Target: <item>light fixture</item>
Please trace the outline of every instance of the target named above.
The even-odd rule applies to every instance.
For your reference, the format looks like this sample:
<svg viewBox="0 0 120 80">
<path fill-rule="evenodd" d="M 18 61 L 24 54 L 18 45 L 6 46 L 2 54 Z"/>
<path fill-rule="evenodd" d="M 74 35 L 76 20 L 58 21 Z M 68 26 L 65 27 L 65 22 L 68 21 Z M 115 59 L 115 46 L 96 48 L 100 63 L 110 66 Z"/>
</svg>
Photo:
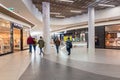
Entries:
<svg viewBox="0 0 120 80">
<path fill-rule="evenodd" d="M 73 3 L 75 1 L 71 0 L 58 0 L 61 1 Z"/>
<path fill-rule="evenodd" d="M 77 13 L 81 13 L 83 11 L 79 10 L 70 10 L 70 12 Z"/>
<path fill-rule="evenodd" d="M 105 3 L 109 3 L 111 1 L 105 1 L 107 2 L 103 2 Z"/>
<path fill-rule="evenodd" d="M 103 4 L 98 4 L 98 6 L 109 7 L 115 7 L 115 5 Z"/>
<path fill-rule="evenodd" d="M 56 17 L 59 17 L 64 18 L 65 16 L 60 15 L 56 15 Z"/>
<path fill-rule="evenodd" d="M 60 13 L 56 12 L 50 12 L 50 14 L 60 15 Z"/>
</svg>

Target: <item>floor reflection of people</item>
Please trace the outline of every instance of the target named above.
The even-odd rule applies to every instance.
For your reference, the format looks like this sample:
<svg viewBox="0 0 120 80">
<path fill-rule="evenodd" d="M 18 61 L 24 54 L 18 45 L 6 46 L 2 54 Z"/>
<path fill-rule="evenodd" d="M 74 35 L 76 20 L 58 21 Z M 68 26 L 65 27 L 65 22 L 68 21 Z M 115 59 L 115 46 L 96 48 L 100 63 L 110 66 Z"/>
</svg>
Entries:
<svg viewBox="0 0 120 80">
<path fill-rule="evenodd" d="M 99 40 L 98 36 L 95 36 L 95 45 L 98 46 L 99 46 Z"/>
<path fill-rule="evenodd" d="M 57 63 L 58 62 L 60 61 L 60 57 L 58 55 L 56 58 Z"/>
</svg>

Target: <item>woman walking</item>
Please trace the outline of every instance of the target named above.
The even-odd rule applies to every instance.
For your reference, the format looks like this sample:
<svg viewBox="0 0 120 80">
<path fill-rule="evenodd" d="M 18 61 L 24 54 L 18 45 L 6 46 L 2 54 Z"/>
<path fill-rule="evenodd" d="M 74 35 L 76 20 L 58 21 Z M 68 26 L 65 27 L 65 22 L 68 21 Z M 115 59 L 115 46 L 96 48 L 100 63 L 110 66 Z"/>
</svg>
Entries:
<svg viewBox="0 0 120 80">
<path fill-rule="evenodd" d="M 44 53 L 42 49 L 43 49 L 45 43 L 41 35 L 40 38 L 38 41 L 39 46 L 40 50 L 40 56 L 42 52 L 44 56 Z"/>
</svg>

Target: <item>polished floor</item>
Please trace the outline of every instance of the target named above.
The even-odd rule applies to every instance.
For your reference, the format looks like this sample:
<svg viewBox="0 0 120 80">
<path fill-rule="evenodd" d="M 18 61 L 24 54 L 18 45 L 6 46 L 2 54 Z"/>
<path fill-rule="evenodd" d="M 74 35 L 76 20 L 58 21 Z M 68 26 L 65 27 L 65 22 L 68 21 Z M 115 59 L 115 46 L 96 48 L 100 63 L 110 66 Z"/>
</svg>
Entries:
<svg viewBox="0 0 120 80">
<path fill-rule="evenodd" d="M 29 65 L 27 69 L 24 73 L 20 78 L 19 80 L 120 80 L 119 78 L 110 77 L 102 75 L 100 75 L 89 72 L 74 68 L 73 68 L 69 66 L 62 65 L 58 63 L 53 62 L 46 59 L 42 59 L 39 63 L 36 61 L 35 61 Z"/>
<path fill-rule="evenodd" d="M 54 47 L 51 47 L 51 51 L 50 54 L 44 55 L 46 56 L 39 55 L 39 50 L 35 53 L 29 54 L 28 51 L 24 51 L 13 53 L 15 54 L 10 54 L 5 56 L 1 56 L 0 59 L 0 71 L 1 69 L 0 76 L 0 80 L 120 80 L 120 50 L 104 49 L 96 49 L 95 53 L 93 53 L 89 52 L 85 46 L 78 46 L 80 47 L 75 47 L 72 49 L 72 53 L 69 57 L 67 54 L 65 47 L 61 47 L 60 53 L 58 54 L 57 55 Z"/>
</svg>

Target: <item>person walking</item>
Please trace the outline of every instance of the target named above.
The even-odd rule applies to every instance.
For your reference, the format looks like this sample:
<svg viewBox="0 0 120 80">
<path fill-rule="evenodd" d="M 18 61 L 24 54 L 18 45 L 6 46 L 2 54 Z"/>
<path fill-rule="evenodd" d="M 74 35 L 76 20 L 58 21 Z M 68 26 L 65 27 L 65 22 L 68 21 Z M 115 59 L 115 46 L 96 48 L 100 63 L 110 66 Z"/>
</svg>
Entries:
<svg viewBox="0 0 120 80">
<path fill-rule="evenodd" d="M 29 37 L 27 39 L 27 43 L 29 46 L 29 53 L 32 53 L 32 48 L 34 41 L 33 43 L 33 39 L 30 34 Z"/>
<path fill-rule="evenodd" d="M 35 38 L 33 38 L 33 47 L 35 53 L 36 51 L 37 42 Z"/>
<path fill-rule="evenodd" d="M 69 36 L 68 39 L 66 42 L 66 50 L 68 51 L 68 55 L 70 55 L 71 54 L 72 42 L 71 43 Z"/>
<path fill-rule="evenodd" d="M 60 40 L 57 38 L 56 37 L 55 44 L 57 52 L 58 55 L 59 52 Z"/>
<path fill-rule="evenodd" d="M 39 41 L 38 39 L 38 43 L 40 50 L 40 56 L 42 52 L 44 56 L 44 53 L 42 49 L 43 49 L 45 43 L 41 35 Z"/>
</svg>

